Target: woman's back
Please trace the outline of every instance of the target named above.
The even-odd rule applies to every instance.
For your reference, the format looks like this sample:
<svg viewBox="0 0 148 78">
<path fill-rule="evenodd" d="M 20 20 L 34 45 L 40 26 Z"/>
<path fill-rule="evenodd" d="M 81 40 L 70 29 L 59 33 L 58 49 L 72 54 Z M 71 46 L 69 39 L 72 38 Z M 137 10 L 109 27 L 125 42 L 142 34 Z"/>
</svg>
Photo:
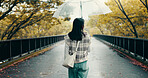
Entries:
<svg viewBox="0 0 148 78">
<path fill-rule="evenodd" d="M 65 35 L 65 52 L 64 56 L 66 57 L 66 54 L 71 55 L 75 54 L 73 53 L 76 52 L 76 56 L 75 58 L 77 59 L 75 59 L 73 68 L 69 67 L 71 68 L 68 68 L 69 78 L 87 78 L 87 76 L 89 68 L 87 65 L 88 56 L 90 41 L 90 36 L 86 33 L 83 32 L 84 26 L 84 19 L 80 18 L 76 18 L 73 23 L 73 28 L 71 32 L 70 31 L 66 37 Z M 77 51 L 74 50 L 76 50 L 76 46 L 78 42 L 79 41 L 80 41 L 78 46 Z"/>
<path fill-rule="evenodd" d="M 75 63 L 78 63 L 88 60 L 88 56 L 87 58 L 88 54 L 89 50 L 90 51 L 89 47 L 90 43 L 90 37 L 88 33 L 85 33 L 85 37 L 83 36 L 81 41 L 80 39 L 80 44 L 79 44 L 77 52 L 76 57 Z M 65 48 L 65 52 L 70 52 L 67 50 L 71 50 L 72 53 L 76 48 L 77 41 L 75 40 L 71 40 L 67 34 L 65 37 L 65 41 L 66 45 Z"/>
</svg>

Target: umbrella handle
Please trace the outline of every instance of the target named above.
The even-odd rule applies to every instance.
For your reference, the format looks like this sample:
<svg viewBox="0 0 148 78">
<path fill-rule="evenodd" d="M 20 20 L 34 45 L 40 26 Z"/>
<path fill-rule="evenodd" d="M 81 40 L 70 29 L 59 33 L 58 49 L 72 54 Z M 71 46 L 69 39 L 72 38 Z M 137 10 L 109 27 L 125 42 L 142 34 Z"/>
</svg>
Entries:
<svg viewBox="0 0 148 78">
<path fill-rule="evenodd" d="M 82 1 L 80 1 L 80 5 L 81 13 L 81 18 L 83 18 L 82 7 Z"/>
</svg>

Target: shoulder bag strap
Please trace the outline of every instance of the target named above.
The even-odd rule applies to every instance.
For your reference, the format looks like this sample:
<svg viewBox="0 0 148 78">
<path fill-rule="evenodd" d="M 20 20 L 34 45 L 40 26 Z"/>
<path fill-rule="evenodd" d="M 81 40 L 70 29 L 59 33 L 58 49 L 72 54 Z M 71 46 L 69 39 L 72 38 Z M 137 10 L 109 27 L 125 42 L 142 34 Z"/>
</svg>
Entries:
<svg viewBox="0 0 148 78">
<path fill-rule="evenodd" d="M 78 48 L 80 41 L 78 41 L 76 46 L 76 50 L 75 51 L 79 50 L 78 49 Z"/>
</svg>

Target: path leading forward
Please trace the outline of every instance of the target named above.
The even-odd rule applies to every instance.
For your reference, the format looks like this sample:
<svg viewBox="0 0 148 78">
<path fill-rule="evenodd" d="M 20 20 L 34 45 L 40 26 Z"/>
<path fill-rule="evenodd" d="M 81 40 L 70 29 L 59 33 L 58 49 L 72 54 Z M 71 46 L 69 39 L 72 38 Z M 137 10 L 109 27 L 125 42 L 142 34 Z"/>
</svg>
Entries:
<svg viewBox="0 0 148 78">
<path fill-rule="evenodd" d="M 119 56 L 117 53 L 118 52 L 113 52 L 109 47 L 94 38 L 92 38 L 91 42 L 91 51 L 89 55 L 89 62 L 88 60 L 89 66 L 89 71 L 88 78 L 148 78 L 148 72 L 145 71 L 141 68 L 130 63 L 130 60 L 127 59 Z M 20 63 L 19 64 L 12 67 L 10 67 L 6 69 L 2 72 L 0 72 L 0 78 L 68 78 L 67 73 L 67 69 L 62 66 L 64 50 L 64 42 L 63 40 L 63 44 L 60 45 L 43 54 Z"/>
</svg>

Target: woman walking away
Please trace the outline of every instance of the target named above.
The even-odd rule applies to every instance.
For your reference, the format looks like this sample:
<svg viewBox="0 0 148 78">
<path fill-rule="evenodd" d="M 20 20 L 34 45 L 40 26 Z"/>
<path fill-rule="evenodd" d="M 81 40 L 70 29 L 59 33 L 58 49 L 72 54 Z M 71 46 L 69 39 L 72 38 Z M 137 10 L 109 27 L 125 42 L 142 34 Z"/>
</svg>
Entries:
<svg viewBox="0 0 148 78">
<path fill-rule="evenodd" d="M 72 68 L 68 68 L 68 74 L 69 78 L 87 78 L 89 68 L 87 64 L 88 58 L 88 53 L 90 49 L 89 50 L 90 41 L 90 37 L 88 33 L 84 32 L 83 33 L 84 25 L 84 19 L 80 18 L 76 18 L 73 22 L 73 28 L 71 32 L 67 34 L 69 35 L 65 36 L 65 45 L 66 43 L 65 50 L 65 55 L 67 51 L 68 52 L 70 53 L 68 54 L 74 54 L 71 52 L 74 52 L 75 48 L 76 50 L 76 45 L 75 45 L 79 40 L 79 43 L 78 48 L 76 52 L 76 58 L 74 62 L 74 67 Z M 71 51 L 69 51 L 70 49 Z"/>
</svg>

